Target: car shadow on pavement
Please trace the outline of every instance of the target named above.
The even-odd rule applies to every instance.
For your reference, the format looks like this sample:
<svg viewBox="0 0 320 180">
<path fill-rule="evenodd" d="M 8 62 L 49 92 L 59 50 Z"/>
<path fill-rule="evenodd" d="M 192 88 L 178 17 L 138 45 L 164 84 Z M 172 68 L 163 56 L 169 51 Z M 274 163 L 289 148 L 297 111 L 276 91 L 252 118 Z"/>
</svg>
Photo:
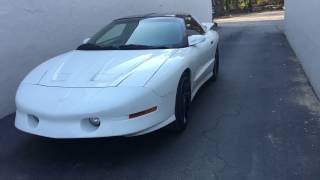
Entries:
<svg viewBox="0 0 320 180">
<path fill-rule="evenodd" d="M 9 116 L 2 121 L 2 133 L 4 138 L 0 138 L 1 144 L 7 144 L 7 146 L 2 148 L 0 156 L 0 179 L 5 178 L 19 177 L 24 175 L 29 176 L 24 179 L 32 179 L 35 177 L 47 177 L 48 175 L 59 178 L 64 173 L 69 173 L 65 177 L 72 176 L 69 174 L 84 171 L 80 174 L 93 176 L 92 172 L 97 172 L 97 177 L 103 174 L 98 172 L 110 173 L 109 175 L 111 179 L 113 174 L 117 179 L 120 174 L 112 172 L 126 172 L 128 167 L 135 167 L 137 170 L 145 168 L 145 166 L 161 163 L 165 163 L 174 158 L 181 160 L 198 146 L 202 146 L 206 139 L 203 139 L 203 130 L 206 119 L 199 119 L 198 114 L 202 112 L 200 104 L 205 100 L 205 102 L 210 91 L 215 90 L 218 84 L 217 83 L 224 83 L 219 80 L 216 82 L 208 82 L 200 89 L 192 104 L 191 115 L 191 120 L 189 126 L 184 133 L 179 134 L 169 131 L 165 128 L 149 134 L 141 136 L 128 138 L 122 137 L 87 139 L 53 139 L 35 136 L 19 131 L 13 127 L 14 115 Z M 207 108 L 216 109 L 215 105 Z M 15 137 L 11 141 L 9 137 Z M 207 103 L 211 102 L 207 99 Z M 210 122 L 214 123 L 214 120 Z"/>
<path fill-rule="evenodd" d="M 114 163 L 119 164 L 126 164 L 131 162 L 134 163 L 136 159 L 151 156 L 161 152 L 163 150 L 170 147 L 173 143 L 179 139 L 179 135 L 171 133 L 165 132 L 165 130 L 161 130 L 147 135 L 136 137 L 127 138 L 123 137 L 88 139 L 72 139 L 64 140 L 44 138 L 28 135 L 28 139 L 23 143 L 16 150 L 21 152 L 12 152 L 14 156 L 22 156 L 20 157 L 30 163 L 38 163 L 45 164 L 54 162 L 61 165 L 70 163 L 75 164 L 79 162 L 82 164 L 90 164 L 90 166 L 101 165 L 102 163 L 106 167 L 114 165 Z"/>
</svg>

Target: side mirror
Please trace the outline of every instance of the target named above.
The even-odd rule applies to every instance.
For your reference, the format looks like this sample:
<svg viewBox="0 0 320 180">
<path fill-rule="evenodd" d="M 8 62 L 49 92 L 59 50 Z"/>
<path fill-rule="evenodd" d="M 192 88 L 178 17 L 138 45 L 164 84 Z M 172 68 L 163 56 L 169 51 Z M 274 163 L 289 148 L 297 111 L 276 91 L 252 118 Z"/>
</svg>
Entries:
<svg viewBox="0 0 320 180">
<path fill-rule="evenodd" d="M 209 31 L 212 30 L 216 30 L 218 28 L 218 24 L 215 22 L 213 23 L 202 23 L 202 25 L 207 33 Z"/>
<path fill-rule="evenodd" d="M 213 27 L 212 25 L 211 30 L 216 30 L 217 27 L 218 29 L 218 23 L 214 22 Z"/>
<path fill-rule="evenodd" d="M 188 37 L 189 45 L 190 46 L 196 46 L 196 45 L 201 43 L 205 41 L 205 37 L 202 35 L 193 35 Z"/>
<path fill-rule="evenodd" d="M 87 39 L 84 39 L 82 43 L 85 44 L 87 44 L 90 40 L 90 38 L 85 38 Z"/>
</svg>

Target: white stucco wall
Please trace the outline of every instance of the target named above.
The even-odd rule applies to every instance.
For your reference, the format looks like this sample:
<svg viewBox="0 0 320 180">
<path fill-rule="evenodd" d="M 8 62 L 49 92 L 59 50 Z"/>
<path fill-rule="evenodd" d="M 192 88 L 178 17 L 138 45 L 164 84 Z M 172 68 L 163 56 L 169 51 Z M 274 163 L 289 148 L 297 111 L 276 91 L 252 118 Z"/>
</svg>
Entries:
<svg viewBox="0 0 320 180">
<path fill-rule="evenodd" d="M 320 97 L 320 0 L 310 0 L 306 1 L 300 0 L 285 0 L 286 12 L 285 18 L 286 28 L 286 33 L 289 41 L 291 45 L 295 51 L 303 66 L 305 71 L 309 78 L 313 86 L 319 97 Z"/>
<path fill-rule="evenodd" d="M 74 49 L 81 43 L 83 39 L 90 36 L 108 23 L 113 19 L 129 15 L 154 12 L 185 12 L 193 14 L 201 21 L 210 21 L 212 9 L 211 6 L 211 0 L 92 0 L 88 1 L 82 0 L 0 0 L 0 101 L 0 118 L 7 114 L 14 112 L 15 108 L 14 99 L 16 90 L 20 82 L 27 73 L 40 63 L 61 53 Z"/>
</svg>

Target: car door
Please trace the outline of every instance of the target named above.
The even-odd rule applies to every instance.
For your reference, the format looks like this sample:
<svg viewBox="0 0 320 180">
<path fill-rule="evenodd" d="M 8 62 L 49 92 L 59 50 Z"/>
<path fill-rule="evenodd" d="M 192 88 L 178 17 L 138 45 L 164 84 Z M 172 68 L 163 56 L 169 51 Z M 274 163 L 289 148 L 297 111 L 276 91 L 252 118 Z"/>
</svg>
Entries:
<svg viewBox="0 0 320 180">
<path fill-rule="evenodd" d="M 193 89 L 199 88 L 199 87 L 203 82 L 208 75 L 212 66 L 214 54 L 212 51 L 212 45 L 213 39 L 209 34 L 204 31 L 202 27 L 195 19 L 191 17 L 187 17 L 185 20 L 188 37 L 191 36 L 196 35 L 200 35 L 204 36 L 204 41 L 196 45 L 197 46 L 190 47 L 192 59 L 193 73 Z"/>
<path fill-rule="evenodd" d="M 204 58 L 208 60 L 205 65 L 204 67 L 205 71 L 204 74 L 204 78 L 205 78 L 211 74 L 213 70 L 215 57 L 216 49 L 218 41 L 218 36 L 217 32 L 213 31 L 209 29 L 209 30 L 206 31 L 204 35 L 206 40 L 205 45 L 206 43 L 205 49 L 206 57 Z M 194 18 L 198 26 L 202 27 L 197 19 Z M 203 29 L 205 29 L 204 27 Z"/>
</svg>

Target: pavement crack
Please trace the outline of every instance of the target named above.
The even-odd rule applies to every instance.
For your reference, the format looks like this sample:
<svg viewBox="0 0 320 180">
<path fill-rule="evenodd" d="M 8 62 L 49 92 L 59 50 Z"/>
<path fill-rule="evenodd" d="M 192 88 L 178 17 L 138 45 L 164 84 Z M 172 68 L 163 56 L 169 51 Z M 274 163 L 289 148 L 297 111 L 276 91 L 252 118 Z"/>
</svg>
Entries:
<svg viewBox="0 0 320 180">
<path fill-rule="evenodd" d="M 221 146 L 219 142 L 214 134 L 218 131 L 218 128 L 222 126 L 222 124 L 223 120 L 227 117 L 236 117 L 240 116 L 243 109 L 243 104 L 239 103 L 231 112 L 227 112 L 219 114 L 213 121 L 215 122 L 213 125 L 202 131 L 201 132 L 202 136 L 205 138 L 208 143 L 206 144 L 213 143 L 215 148 L 214 157 L 211 161 L 215 160 L 220 162 L 221 166 L 220 167 L 213 170 L 216 177 L 216 179 L 220 179 L 219 175 L 223 174 L 227 169 L 237 169 L 237 167 L 235 166 L 226 159 L 223 156 L 221 152 Z"/>
</svg>

